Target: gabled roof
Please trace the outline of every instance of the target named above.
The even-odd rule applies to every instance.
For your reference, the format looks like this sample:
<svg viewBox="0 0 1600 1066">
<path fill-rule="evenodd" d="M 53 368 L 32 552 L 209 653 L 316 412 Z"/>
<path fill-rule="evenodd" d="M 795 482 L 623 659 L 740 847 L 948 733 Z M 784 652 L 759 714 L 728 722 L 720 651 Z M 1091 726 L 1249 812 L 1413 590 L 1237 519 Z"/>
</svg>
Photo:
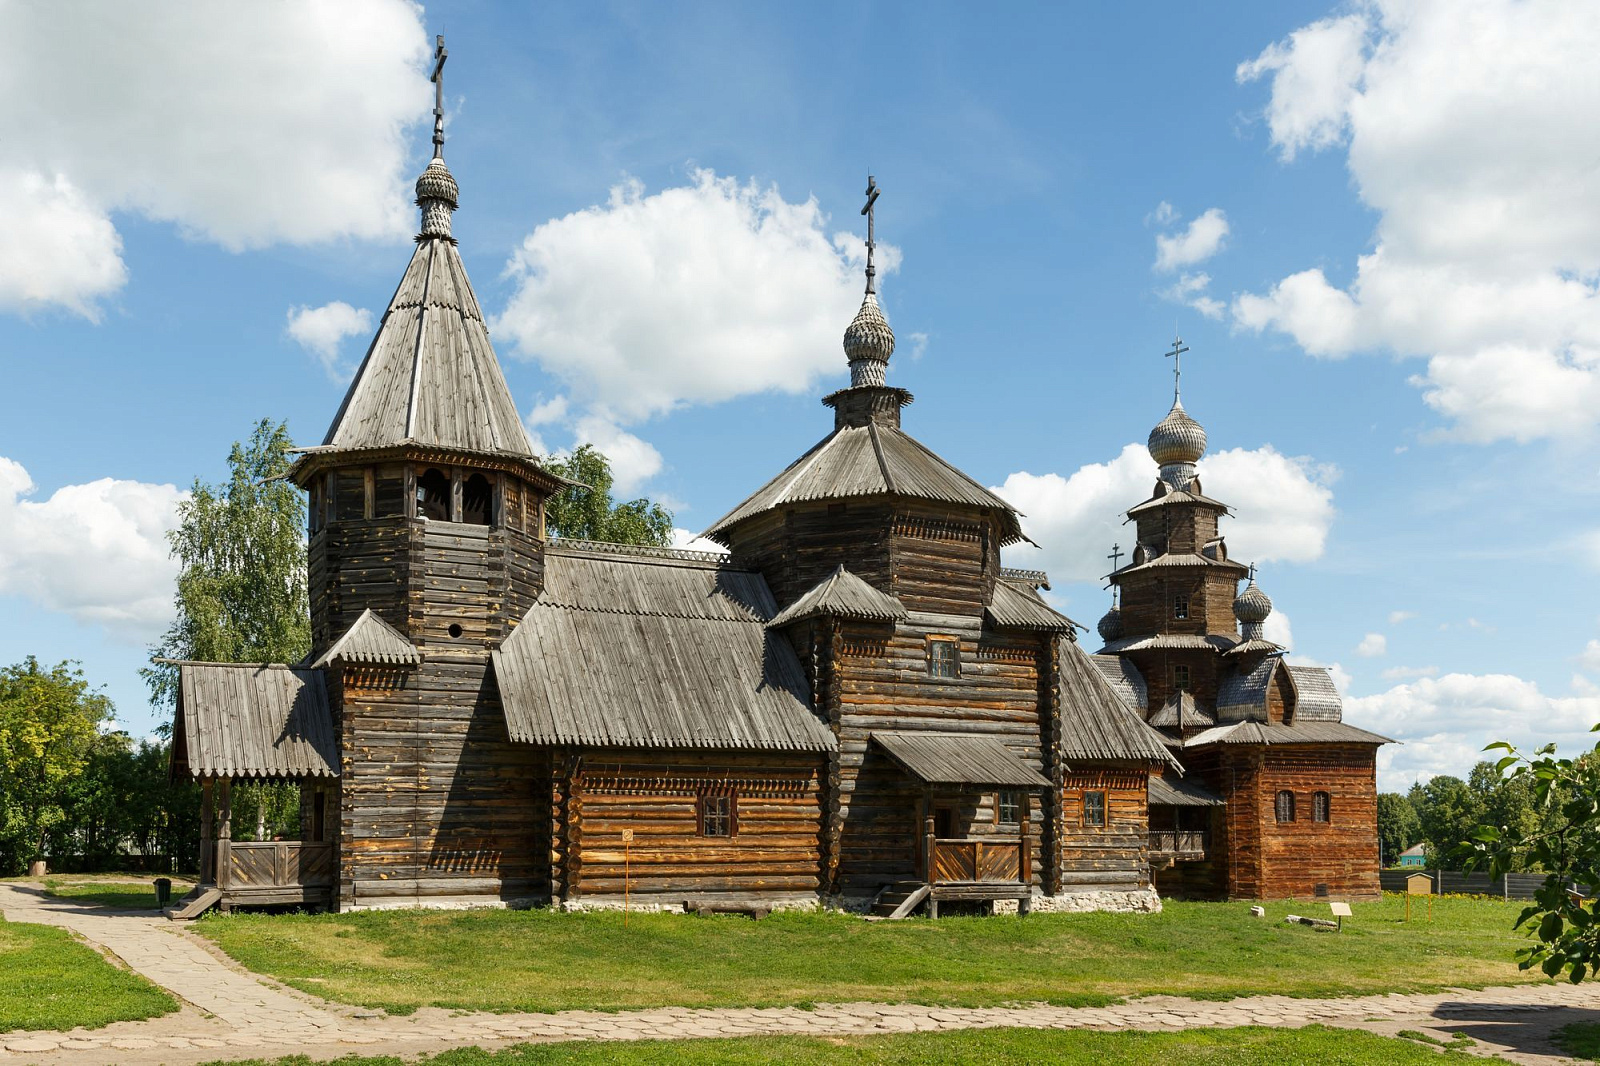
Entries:
<svg viewBox="0 0 1600 1066">
<path fill-rule="evenodd" d="M 416 666 L 422 662 L 421 653 L 408 639 L 369 608 L 365 610 L 341 637 L 332 644 L 310 665 L 314 668 L 325 667 L 337 661 L 349 663 Z"/>
<path fill-rule="evenodd" d="M 1290 680 L 1295 692 L 1294 722 L 1338 722 L 1342 720 L 1342 699 L 1327 668 L 1322 667 L 1289 665 L 1288 669 Z"/>
<path fill-rule="evenodd" d="M 1217 715 L 1204 706 L 1188 691 L 1181 690 L 1169 697 L 1165 703 L 1149 718 L 1148 723 L 1151 727 L 1182 730 L 1213 726 L 1217 724 Z"/>
<path fill-rule="evenodd" d="M 1250 719 L 1266 721 L 1268 717 L 1268 700 L 1271 684 L 1282 661 L 1280 655 L 1266 655 L 1248 671 L 1229 670 L 1224 672 L 1219 680 L 1217 699 L 1217 718 L 1223 722 Z"/>
<path fill-rule="evenodd" d="M 832 617 L 883 623 L 903 621 L 908 617 L 905 608 L 897 598 L 880 591 L 850 572 L 840 563 L 831 574 L 767 623 L 769 628 L 779 628 L 814 617 Z"/>
<path fill-rule="evenodd" d="M 1223 654 L 1230 656 L 1244 656 L 1255 653 L 1275 654 L 1283 652 L 1282 646 L 1263 639 L 1254 638 L 1239 642 Z"/>
<path fill-rule="evenodd" d="M 1192 780 L 1163 774 L 1150 776 L 1147 788 L 1147 802 L 1152 805 L 1208 807 L 1225 805 L 1225 800 Z"/>
<path fill-rule="evenodd" d="M 1251 721 L 1218 726 L 1195 735 L 1182 743 L 1185 749 L 1215 744 L 1242 745 L 1283 745 L 1340 743 L 1381 745 L 1394 742 L 1389 738 L 1342 723 L 1312 722 L 1294 725 L 1275 725 Z"/>
<path fill-rule="evenodd" d="M 750 749 L 821 752 L 835 748 L 835 736 L 811 708 L 809 681 L 787 639 L 765 628 L 777 609 L 761 575 L 733 568 L 726 560 L 681 559 L 551 548 L 546 555 L 545 588 L 513 633 L 492 656 L 511 739 L 538 744 L 709 749 Z"/>
<path fill-rule="evenodd" d="M 865 425 L 838 427 L 804 455 L 711 526 L 703 536 L 727 544 L 729 530 L 742 521 L 791 503 L 860 497 L 897 496 L 994 510 L 1002 523 L 1002 545 L 1023 539 L 1018 514 L 1010 505 L 895 426 L 869 422 Z"/>
<path fill-rule="evenodd" d="M 1176 764 L 1166 746 L 1165 739 L 1124 703 L 1081 647 L 1067 635 L 1057 640 L 1059 666 L 1063 757 L 1069 760 L 1144 761 Z"/>
<path fill-rule="evenodd" d="M 1129 708 L 1142 717 L 1148 701 L 1148 690 L 1144 679 L 1135 664 L 1129 658 L 1112 654 L 1093 654 L 1089 657 L 1113 690 Z"/>
<path fill-rule="evenodd" d="M 1148 634 L 1139 636 L 1130 636 L 1107 642 L 1102 650 L 1103 654 L 1148 650 L 1212 649 L 1222 652 L 1234 646 L 1236 639 L 1222 634 Z"/>
<path fill-rule="evenodd" d="M 319 450 L 366 450 L 409 444 L 533 459 L 535 455 L 490 343 L 481 312 L 454 241 L 425 236 L 419 242 L 371 345 Z"/>
<path fill-rule="evenodd" d="M 985 608 L 985 616 L 994 627 L 1001 629 L 1013 629 L 1046 632 L 1067 632 L 1080 627 L 1072 620 L 1050 608 L 1031 587 L 1016 585 L 1001 579 L 995 584 L 990 604 Z"/>
<path fill-rule="evenodd" d="M 932 732 L 886 732 L 872 731 L 871 741 L 882 748 L 907 773 L 926 784 L 1037 788 L 1050 788 L 1050 781 L 997 737 L 968 734 L 947 734 Z"/>
<path fill-rule="evenodd" d="M 179 662 L 179 694 L 173 734 L 172 771 L 200 777 L 285 778 L 339 776 L 337 742 L 322 671 L 277 664 L 228 664 Z"/>
<path fill-rule="evenodd" d="M 1223 512 L 1229 511 L 1228 505 L 1199 493 L 1182 490 L 1173 490 L 1160 496 L 1154 497 L 1129 509 L 1125 514 L 1131 518 L 1150 511 L 1177 504 L 1196 504 L 1213 508 Z"/>
</svg>

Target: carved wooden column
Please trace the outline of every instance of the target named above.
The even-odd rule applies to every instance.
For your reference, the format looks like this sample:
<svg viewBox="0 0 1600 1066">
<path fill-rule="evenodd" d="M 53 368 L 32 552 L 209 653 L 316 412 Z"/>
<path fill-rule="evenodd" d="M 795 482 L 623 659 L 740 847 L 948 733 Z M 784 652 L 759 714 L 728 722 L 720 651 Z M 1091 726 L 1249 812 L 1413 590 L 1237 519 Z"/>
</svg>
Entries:
<svg viewBox="0 0 1600 1066">
<path fill-rule="evenodd" d="M 214 798 L 213 789 L 214 783 L 212 778 L 208 777 L 202 780 L 202 799 L 200 815 L 200 861 L 199 878 L 202 885 L 215 883 L 215 843 L 213 837 L 213 810 Z"/>
<path fill-rule="evenodd" d="M 231 840 L 231 777 L 224 777 L 219 780 L 218 797 L 216 861 L 216 883 L 219 888 L 228 889 Z M 231 909 L 225 897 L 221 904 L 221 910 L 226 913 Z"/>
</svg>

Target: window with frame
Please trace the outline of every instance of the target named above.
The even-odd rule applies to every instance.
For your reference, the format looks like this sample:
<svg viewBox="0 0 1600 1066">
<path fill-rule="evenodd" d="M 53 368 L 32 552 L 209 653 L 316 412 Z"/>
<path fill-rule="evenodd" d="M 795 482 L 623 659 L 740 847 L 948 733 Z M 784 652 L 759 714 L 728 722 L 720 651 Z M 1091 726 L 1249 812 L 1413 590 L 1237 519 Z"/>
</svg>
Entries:
<svg viewBox="0 0 1600 1066">
<path fill-rule="evenodd" d="M 1291 792 L 1286 790 L 1277 792 L 1275 808 L 1276 821 L 1280 823 L 1291 823 L 1295 821 L 1295 795 Z"/>
<path fill-rule="evenodd" d="M 1330 822 L 1331 808 L 1331 798 L 1329 793 L 1325 791 L 1318 791 L 1313 794 L 1313 807 L 1312 816 L 1314 822 L 1325 823 Z"/>
<path fill-rule="evenodd" d="M 1189 618 L 1190 600 L 1188 595 L 1180 593 L 1175 596 L 1173 602 L 1173 618 L 1179 620 L 1185 620 Z"/>
<path fill-rule="evenodd" d="M 733 793 L 728 791 L 701 793 L 699 800 L 698 820 L 699 836 L 713 838 L 732 838 L 736 833 L 736 799 Z"/>
<path fill-rule="evenodd" d="M 929 638 L 927 645 L 927 658 L 928 676 L 938 678 L 956 678 L 960 677 L 959 642 L 953 638 Z"/>
<path fill-rule="evenodd" d="M 1190 667 L 1186 664 L 1177 664 L 1172 667 L 1172 678 L 1173 686 L 1178 689 L 1187 689 L 1190 683 Z"/>
<path fill-rule="evenodd" d="M 1020 826 L 1022 798 L 1020 792 L 1007 790 L 998 792 L 996 802 L 996 820 L 998 824 L 1006 826 Z"/>
<path fill-rule="evenodd" d="M 1083 795 L 1083 825 L 1090 827 L 1104 827 L 1106 823 L 1106 792 L 1098 791 L 1086 791 Z"/>
</svg>

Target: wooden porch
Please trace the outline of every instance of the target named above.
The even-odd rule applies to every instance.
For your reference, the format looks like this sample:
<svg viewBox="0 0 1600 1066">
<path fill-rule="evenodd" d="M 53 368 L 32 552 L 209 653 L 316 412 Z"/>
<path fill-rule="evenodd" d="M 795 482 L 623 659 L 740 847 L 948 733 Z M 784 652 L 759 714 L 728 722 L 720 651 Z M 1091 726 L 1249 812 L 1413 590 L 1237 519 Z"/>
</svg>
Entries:
<svg viewBox="0 0 1600 1066">
<path fill-rule="evenodd" d="M 1183 861 L 1198 861 L 1208 858 L 1209 834 L 1205 829 L 1162 829 L 1149 831 L 1149 852 L 1152 860 Z"/>
</svg>

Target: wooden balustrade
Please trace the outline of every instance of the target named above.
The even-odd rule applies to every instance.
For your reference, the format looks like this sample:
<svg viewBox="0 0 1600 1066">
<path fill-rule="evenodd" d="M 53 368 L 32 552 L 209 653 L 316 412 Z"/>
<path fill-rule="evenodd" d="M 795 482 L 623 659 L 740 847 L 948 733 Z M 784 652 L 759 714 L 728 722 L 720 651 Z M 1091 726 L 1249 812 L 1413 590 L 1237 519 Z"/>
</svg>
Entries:
<svg viewBox="0 0 1600 1066">
<path fill-rule="evenodd" d="M 301 888 L 324 888 L 333 885 L 335 869 L 333 844 L 292 841 L 272 841 L 250 842 L 219 840 L 217 844 L 217 861 L 218 887 L 232 893 Z"/>
<path fill-rule="evenodd" d="M 1152 830 L 1149 834 L 1149 849 L 1154 856 L 1191 859 L 1206 857 L 1208 849 L 1208 833 L 1203 830 Z"/>
<path fill-rule="evenodd" d="M 932 840 L 932 858 L 929 881 L 934 884 L 958 882 L 1020 882 L 1023 872 L 1023 840 L 1016 838 L 983 838 L 936 839 Z"/>
</svg>

